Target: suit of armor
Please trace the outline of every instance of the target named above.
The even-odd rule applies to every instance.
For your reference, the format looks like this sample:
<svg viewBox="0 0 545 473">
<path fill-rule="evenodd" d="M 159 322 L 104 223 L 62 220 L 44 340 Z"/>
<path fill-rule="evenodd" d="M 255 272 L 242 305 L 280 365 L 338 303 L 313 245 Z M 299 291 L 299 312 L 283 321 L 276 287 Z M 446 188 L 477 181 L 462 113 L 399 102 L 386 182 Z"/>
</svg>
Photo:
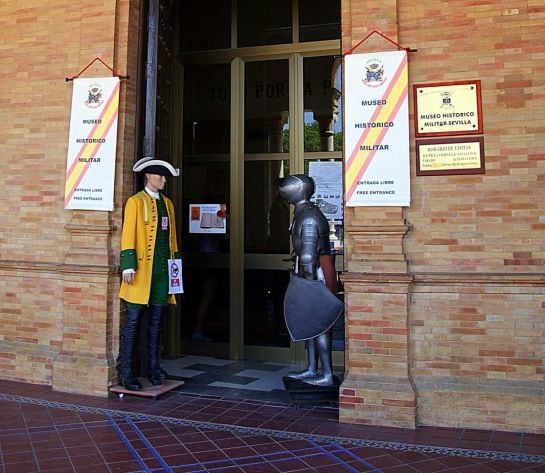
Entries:
<svg viewBox="0 0 545 473">
<path fill-rule="evenodd" d="M 305 279 L 324 279 L 327 273 L 331 274 L 332 265 L 329 271 L 323 267 L 324 256 L 329 259 L 330 248 L 329 239 L 329 226 L 327 220 L 320 210 L 309 200 L 315 191 L 314 181 L 306 175 L 293 175 L 283 179 L 279 187 L 279 194 L 287 203 L 295 205 L 294 217 L 290 228 L 292 243 L 296 258 L 295 262 L 294 273 Z M 308 340 L 308 366 L 304 371 L 288 373 L 288 377 L 301 380 L 308 384 L 322 386 L 329 386 L 333 384 L 333 378 L 331 362 L 331 330 L 326 331 Z M 322 367 L 322 374 L 318 370 L 319 361 Z M 302 308 L 306 301 L 302 299 L 300 303 Z"/>
</svg>

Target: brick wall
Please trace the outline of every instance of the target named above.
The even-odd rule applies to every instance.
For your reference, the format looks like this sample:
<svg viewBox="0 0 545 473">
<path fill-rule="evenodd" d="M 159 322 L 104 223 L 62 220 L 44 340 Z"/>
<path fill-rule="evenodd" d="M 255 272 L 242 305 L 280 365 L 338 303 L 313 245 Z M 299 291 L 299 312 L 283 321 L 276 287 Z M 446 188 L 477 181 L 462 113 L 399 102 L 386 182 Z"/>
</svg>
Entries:
<svg viewBox="0 0 545 473">
<path fill-rule="evenodd" d="M 395 425 L 410 427 L 420 424 L 544 432 L 545 420 L 545 301 L 543 209 L 545 170 L 545 97 L 543 91 L 545 2 L 512 1 L 508 4 L 491 1 L 432 1 L 403 0 L 395 2 L 343 2 L 343 51 L 347 51 L 372 30 L 376 28 L 404 46 L 419 50 L 409 55 L 409 85 L 479 78 L 482 92 L 486 173 L 481 175 L 416 176 L 412 93 L 409 102 L 411 117 L 411 208 L 357 208 L 346 211 L 347 323 L 347 378 L 341 392 L 341 421 Z M 355 52 L 391 50 L 389 43 L 375 38 L 361 45 Z M 384 20 L 392 10 L 398 12 L 392 24 L 384 25 Z M 408 280 L 404 294 L 402 280 Z M 390 370 L 394 362 L 398 372 Z"/>
<path fill-rule="evenodd" d="M 533 276 L 520 276 L 515 279 L 502 275 L 450 275 L 448 284 L 436 278 L 424 280 L 415 286 L 410 309 L 412 374 L 419 393 L 419 422 L 430 425 L 463 426 L 502 430 L 543 430 L 545 403 L 543 396 L 544 362 L 545 357 L 543 315 L 545 297 L 542 285 L 535 283 Z"/>
<path fill-rule="evenodd" d="M 121 204 L 133 186 L 122 189 L 127 167 L 134 159 L 133 149 L 135 120 L 136 49 L 127 39 L 138 37 L 138 2 L 129 0 L 96 2 L 87 1 L 65 2 L 53 0 L 47 2 L 33 1 L 27 2 L 5 1 L 0 4 L 0 27 L 5 40 L 0 47 L 0 73 L 2 84 L 0 91 L 0 147 L 5 168 L 0 175 L 0 185 L 4 190 L 1 203 L 5 219 L 0 225 L 0 324 L 0 378 L 54 385 L 55 389 L 104 395 L 107 391 L 108 380 L 113 378 L 114 355 L 117 351 L 118 311 L 116 262 L 113 249 L 118 247 L 118 229 L 121 221 Z M 115 212 L 103 212 L 65 211 L 63 204 L 72 84 L 64 79 L 76 74 L 97 56 L 123 74 L 131 74 L 132 80 L 123 82 L 121 89 L 116 178 Z M 97 63 L 84 73 L 86 77 L 111 75 L 110 71 Z"/>
<path fill-rule="evenodd" d="M 443 425 L 544 432 L 544 388 L 545 296 L 543 272 L 545 244 L 542 204 L 545 191 L 545 97 L 543 93 L 545 1 L 447 1 L 391 0 L 384 1 L 342 0 L 343 50 L 348 51 L 374 28 L 418 52 L 409 54 L 410 84 L 479 78 L 482 88 L 486 170 L 484 175 L 425 177 L 414 174 L 414 137 L 411 133 L 412 202 L 410 208 L 351 208 L 346 211 L 346 227 L 347 375 L 341 391 L 340 421 L 414 427 L 418 424 Z M 6 165 L 0 179 L 4 191 L 0 205 L 6 217 L 0 226 L 0 376 L 4 378 L 48 384 L 59 390 L 104 395 L 112 378 L 119 323 L 116 264 L 122 204 L 132 190 L 136 112 L 135 101 L 139 0 L 18 2 L 11 0 L 0 3 L 0 24 L 5 40 L 0 47 L 0 148 Z M 63 81 L 98 56 L 131 79 L 121 84 L 115 212 L 65 211 L 62 207 L 72 84 Z M 388 50 L 392 45 L 375 35 L 356 52 Z M 100 66 L 89 69 L 89 77 L 109 74 Z"/>
</svg>

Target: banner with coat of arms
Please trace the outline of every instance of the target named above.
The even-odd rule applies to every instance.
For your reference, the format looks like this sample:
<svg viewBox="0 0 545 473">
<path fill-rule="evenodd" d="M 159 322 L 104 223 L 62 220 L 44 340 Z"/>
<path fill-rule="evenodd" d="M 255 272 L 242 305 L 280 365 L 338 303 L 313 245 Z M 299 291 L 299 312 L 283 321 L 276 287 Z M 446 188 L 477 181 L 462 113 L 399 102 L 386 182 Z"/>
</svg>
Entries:
<svg viewBox="0 0 545 473">
<path fill-rule="evenodd" d="M 100 210 L 113 211 L 113 202 L 119 97 L 120 77 L 106 77 L 104 78 L 78 78 L 73 80 L 73 89 L 65 189 L 65 209 Z"/>
<path fill-rule="evenodd" d="M 346 55 L 344 60 L 345 82 L 344 102 L 345 106 L 345 194 L 347 206 L 410 206 L 410 162 L 409 139 L 408 89 L 407 54 L 406 50 L 396 51 Z"/>
</svg>

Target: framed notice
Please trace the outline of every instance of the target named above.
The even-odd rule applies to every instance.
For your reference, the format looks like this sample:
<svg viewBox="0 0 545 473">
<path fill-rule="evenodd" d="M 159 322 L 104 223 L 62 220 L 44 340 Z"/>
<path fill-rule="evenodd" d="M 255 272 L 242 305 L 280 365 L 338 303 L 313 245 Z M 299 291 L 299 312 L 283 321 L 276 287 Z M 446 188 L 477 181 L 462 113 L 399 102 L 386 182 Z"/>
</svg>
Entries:
<svg viewBox="0 0 545 473">
<path fill-rule="evenodd" d="M 449 136 L 477 134 L 483 134 L 482 117 L 481 90 L 479 80 L 463 81 L 413 85 L 415 136 L 420 137 Z"/>
<path fill-rule="evenodd" d="M 474 174 L 481 174 L 485 172 L 484 155 L 484 138 L 482 137 L 472 137 L 436 139 L 432 140 L 417 140 L 416 145 L 416 175 L 422 175 Z"/>
</svg>

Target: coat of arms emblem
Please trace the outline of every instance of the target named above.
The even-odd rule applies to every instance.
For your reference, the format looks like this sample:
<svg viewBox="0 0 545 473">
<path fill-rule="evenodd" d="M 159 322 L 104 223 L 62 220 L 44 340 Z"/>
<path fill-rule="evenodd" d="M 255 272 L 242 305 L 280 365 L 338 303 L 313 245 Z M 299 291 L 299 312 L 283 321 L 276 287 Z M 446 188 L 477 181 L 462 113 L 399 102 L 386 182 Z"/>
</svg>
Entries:
<svg viewBox="0 0 545 473">
<path fill-rule="evenodd" d="M 378 87 L 382 85 L 386 80 L 384 66 L 376 59 L 372 59 L 367 62 L 365 69 L 365 75 L 363 81 L 364 84 L 370 87 Z"/>
<path fill-rule="evenodd" d="M 91 108 L 96 108 L 100 106 L 103 102 L 102 89 L 100 85 L 96 84 L 89 85 L 87 99 L 84 104 Z"/>
</svg>

